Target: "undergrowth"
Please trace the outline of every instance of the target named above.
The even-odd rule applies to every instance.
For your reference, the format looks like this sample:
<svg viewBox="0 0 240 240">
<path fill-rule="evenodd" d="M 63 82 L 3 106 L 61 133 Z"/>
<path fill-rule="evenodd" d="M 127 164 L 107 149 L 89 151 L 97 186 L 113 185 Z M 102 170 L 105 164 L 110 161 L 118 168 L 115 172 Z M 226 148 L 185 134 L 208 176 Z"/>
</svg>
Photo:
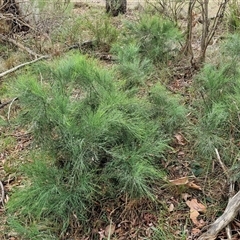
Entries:
<svg viewBox="0 0 240 240">
<path fill-rule="evenodd" d="M 120 195 L 127 196 L 132 199 L 147 198 L 154 201 L 157 192 L 157 188 L 163 184 L 165 175 L 162 165 L 164 151 L 169 148 L 168 144 L 173 131 L 178 129 L 184 122 L 186 110 L 179 105 L 178 97 L 168 97 L 166 90 L 159 85 L 152 88 L 150 96 L 137 97 L 125 91 L 121 90 L 119 82 L 115 81 L 113 72 L 100 68 L 96 61 L 78 54 L 73 54 L 63 59 L 35 67 L 29 74 L 20 76 L 14 85 L 14 95 L 19 96 L 20 105 L 22 109 L 18 121 L 32 132 L 37 147 L 35 151 L 39 148 L 46 153 L 33 157 L 33 164 L 26 164 L 22 170 L 29 179 L 24 188 L 18 190 L 12 195 L 8 204 L 8 211 L 11 216 L 9 224 L 13 227 L 26 225 L 26 229 L 33 223 L 45 226 L 50 232 L 55 233 L 59 232 L 64 235 L 68 230 L 70 222 L 74 219 L 81 227 L 83 233 L 88 233 L 92 225 L 89 221 L 95 213 L 91 211 L 102 198 L 105 202 Z"/>
<path fill-rule="evenodd" d="M 92 232 L 95 216 L 108 223 L 101 207 L 101 202 L 107 203 L 120 198 L 135 200 L 146 199 L 157 204 L 158 191 L 166 181 L 164 162 L 171 150 L 173 135 L 184 129 L 190 148 L 192 172 L 207 178 L 207 173 L 215 158 L 218 149 L 224 163 L 232 170 L 232 179 L 239 180 L 239 137 L 240 121 L 239 116 L 240 94 L 239 52 L 240 46 L 238 34 L 229 36 L 222 49 L 222 57 L 217 65 L 205 64 L 195 78 L 191 88 L 192 93 L 191 106 L 185 106 L 184 100 L 179 95 L 169 92 L 157 72 L 157 68 L 165 66 L 178 52 L 181 35 L 173 23 L 158 16 L 142 15 L 137 22 L 128 22 L 124 26 L 122 35 L 111 23 L 108 15 L 92 23 L 92 18 L 86 19 L 83 25 L 81 17 L 69 28 L 65 26 L 62 36 L 55 36 L 64 39 L 69 35 L 69 43 L 82 42 L 85 38 L 84 34 L 77 35 L 79 29 L 86 31 L 93 41 L 94 48 L 109 51 L 116 56 L 116 64 L 112 67 L 104 68 L 94 59 L 74 52 L 63 58 L 29 67 L 27 72 L 18 77 L 12 87 L 12 94 L 18 97 L 21 110 L 15 123 L 26 129 L 34 138 L 31 154 L 26 164 L 20 169 L 25 177 L 22 183 L 23 187 L 14 189 L 7 206 L 9 226 L 25 239 L 60 239 L 77 230 L 80 236 L 89 236 Z M 153 239 L 174 239 L 169 233 L 170 229 L 160 219 L 159 224 L 154 230 Z M 3 148 L 6 149 L 6 144 L 13 139 L 6 137 Z M 182 154 L 186 150 L 185 143 L 179 143 L 183 149 Z"/>
<path fill-rule="evenodd" d="M 182 38 L 182 35 L 173 22 L 162 18 L 158 16 L 144 13 L 146 14 L 141 15 L 137 21 L 131 21 L 125 22 L 123 31 L 118 41 L 114 43 L 111 52 L 117 55 L 118 63 L 116 67 L 121 76 L 125 81 L 124 88 L 128 89 L 141 86 L 145 86 L 146 82 L 152 77 L 152 74 L 156 68 L 160 69 L 166 67 L 167 63 L 176 56 L 179 50 L 179 44 Z"/>
<path fill-rule="evenodd" d="M 238 37 L 233 35 L 222 45 L 222 56 L 223 62 L 219 62 L 218 66 L 210 64 L 205 65 L 195 80 L 194 88 L 198 94 L 198 97 L 195 102 L 197 112 L 198 124 L 194 125 L 194 131 L 196 135 L 196 150 L 200 159 L 204 159 L 208 162 L 217 157 L 215 149 L 219 150 L 220 154 L 228 166 L 231 167 L 235 158 L 238 154 L 238 147 L 237 145 L 240 126 L 239 117 L 239 110 L 240 100 L 239 96 L 240 90 L 240 84 L 239 61 L 238 50 L 240 45 Z"/>
</svg>

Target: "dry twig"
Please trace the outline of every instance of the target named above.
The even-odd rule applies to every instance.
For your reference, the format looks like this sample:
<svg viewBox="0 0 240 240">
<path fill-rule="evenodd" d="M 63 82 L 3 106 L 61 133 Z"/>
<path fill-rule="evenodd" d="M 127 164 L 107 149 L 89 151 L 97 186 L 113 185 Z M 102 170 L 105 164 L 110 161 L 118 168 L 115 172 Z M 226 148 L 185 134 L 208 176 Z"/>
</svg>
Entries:
<svg viewBox="0 0 240 240">
<path fill-rule="evenodd" d="M 1 195 L 0 202 L 1 200 L 2 206 L 4 206 L 4 200 L 5 196 L 4 187 L 2 181 L 0 181 Z"/>
<path fill-rule="evenodd" d="M 0 109 L 4 108 L 6 106 L 12 102 L 12 100 L 8 101 L 4 103 L 1 103 L 0 105 Z M 14 99 L 17 100 L 17 99 L 18 98 Z"/>
<path fill-rule="evenodd" d="M 217 159 L 220 165 L 224 172 L 224 173 L 228 179 L 229 181 L 230 177 L 228 171 L 225 165 L 221 160 L 218 150 L 218 149 L 215 148 L 215 152 L 217 156 Z"/>
<path fill-rule="evenodd" d="M 49 56 L 42 56 L 40 57 L 35 59 L 31 61 L 27 62 L 24 63 L 14 67 L 4 72 L 0 73 L 0 78 L 19 69 L 19 68 L 23 67 L 27 65 L 29 65 L 36 62 L 40 60 L 49 58 Z"/>
<path fill-rule="evenodd" d="M 8 111 L 7 119 L 10 124 L 10 115 L 11 107 L 14 101 L 18 99 L 17 97 L 15 98 L 11 101 L 11 102 L 9 106 Z"/>
<path fill-rule="evenodd" d="M 31 55 L 36 58 L 40 56 L 40 55 L 36 53 L 29 48 L 20 43 L 13 39 L 3 35 L 4 34 L 0 34 L 0 38 L 4 41 L 8 42 L 13 44 L 19 48 L 24 50 Z"/>
<path fill-rule="evenodd" d="M 221 231 L 224 227 L 226 232 L 228 240 L 232 240 L 231 231 L 229 224 L 235 217 L 240 209 L 240 191 L 232 197 L 233 191 L 233 182 L 232 182 L 229 174 L 227 169 L 225 165 L 221 160 L 218 150 L 215 147 L 216 156 L 217 154 L 217 159 L 221 166 L 230 183 L 229 192 L 229 199 L 228 204 L 223 214 L 212 224 L 210 226 L 206 233 L 205 233 L 197 239 L 200 240 L 212 240 L 216 239 L 217 235 Z"/>
<path fill-rule="evenodd" d="M 214 223 L 210 225 L 210 227 L 207 231 L 207 232 L 202 235 L 197 239 L 200 240 L 215 240 L 219 232 L 229 224 L 235 217 L 238 213 L 240 209 L 240 192 L 239 190 L 237 194 L 236 194 L 230 199 L 224 212 Z"/>
</svg>

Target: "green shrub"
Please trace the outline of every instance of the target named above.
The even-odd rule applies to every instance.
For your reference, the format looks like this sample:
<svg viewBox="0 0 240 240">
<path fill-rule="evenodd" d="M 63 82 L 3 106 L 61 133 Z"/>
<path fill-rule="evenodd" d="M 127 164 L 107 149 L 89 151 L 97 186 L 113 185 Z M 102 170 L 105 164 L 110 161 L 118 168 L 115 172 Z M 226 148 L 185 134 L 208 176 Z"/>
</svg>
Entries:
<svg viewBox="0 0 240 240">
<path fill-rule="evenodd" d="M 179 41 L 181 40 L 181 34 L 179 30 L 174 24 L 173 22 L 164 19 L 158 16 L 146 14 L 140 17 L 139 21 L 135 22 L 131 22 L 127 23 L 127 30 L 128 28 L 127 37 L 127 44 L 135 40 L 139 46 L 141 55 L 145 58 L 150 59 L 155 63 L 159 62 L 163 62 L 169 59 L 175 55 L 178 50 Z"/>
<path fill-rule="evenodd" d="M 229 116 L 226 104 L 216 103 L 211 106 L 209 110 L 205 112 L 202 116 L 199 114 L 200 118 L 198 123 L 194 130 L 196 134 L 196 147 L 199 155 L 206 159 L 212 159 L 213 156 L 215 156 L 215 148 L 220 149 L 224 149 L 228 143 L 227 142 L 228 132 L 226 132 L 228 125 Z"/>
<path fill-rule="evenodd" d="M 229 3 L 227 19 L 228 21 L 229 29 L 232 31 L 239 31 L 240 23 L 239 17 L 240 15 L 240 11 L 239 4 L 237 0 L 234 0 Z"/>
<path fill-rule="evenodd" d="M 111 23 L 111 17 L 104 15 L 106 16 L 100 15 L 102 16 L 97 16 L 96 19 L 88 18 L 86 17 L 84 22 L 85 24 L 86 31 L 88 32 L 89 36 L 91 36 L 96 47 L 106 51 L 109 51 L 113 43 L 115 43 L 118 38 L 119 34 L 119 30 Z"/>
<path fill-rule="evenodd" d="M 208 159 L 210 160 L 216 156 L 215 148 L 219 149 L 223 158 L 228 160 L 225 164 L 231 164 L 231 159 L 233 154 L 237 154 L 238 148 L 236 144 L 237 143 L 238 133 L 240 129 L 239 118 L 239 109 L 238 107 L 240 103 L 239 99 L 240 89 L 240 75 L 238 69 L 239 62 L 238 59 L 238 54 L 233 53 L 235 48 L 238 53 L 239 41 L 235 34 L 234 36 L 229 36 L 228 40 L 223 44 L 222 51 L 222 57 L 224 58 L 224 62 L 220 62 L 217 66 L 206 64 L 201 71 L 195 80 L 194 86 L 200 98 L 195 101 L 197 123 L 193 127 L 193 132 L 195 132 L 195 136 L 196 149 L 200 158 Z"/>
<path fill-rule="evenodd" d="M 69 46 L 79 43 L 83 42 L 84 40 L 84 31 L 85 27 L 83 22 L 84 20 L 82 16 L 77 17 L 79 18 L 75 18 L 73 19 L 70 17 L 66 19 L 65 20 L 61 25 L 61 26 L 54 28 L 51 32 L 51 38 L 53 42 L 58 42 L 67 44 Z"/>
<path fill-rule="evenodd" d="M 180 97 L 176 95 L 170 94 L 165 87 L 159 84 L 154 85 L 150 90 L 150 94 L 149 98 L 151 103 L 153 104 L 152 113 L 153 118 L 157 117 L 157 118 L 161 117 L 161 124 L 163 124 L 163 129 L 165 129 L 166 133 L 173 132 L 180 128 L 182 126 L 186 123 L 187 119 L 186 118 L 186 108 L 182 105 L 184 104 L 180 104 Z"/>
<path fill-rule="evenodd" d="M 102 199 L 106 200 L 121 195 L 126 195 L 131 198 L 145 198 L 154 199 L 156 188 L 155 186 L 161 184 L 164 173 L 161 168 L 161 158 L 167 146 L 169 135 L 179 126 L 185 112 L 183 108 L 178 106 L 178 101 L 174 98 L 167 101 L 162 99 L 170 97 L 160 86 L 153 91 L 152 99 L 129 96 L 127 92 L 118 89 L 118 83 L 114 81 L 114 74 L 99 67 L 95 60 L 76 54 L 65 59 L 56 61 L 47 65 L 40 65 L 31 72 L 29 70 L 29 76 L 24 75 L 18 78 L 14 86 L 15 92 L 19 97 L 19 101 L 22 107 L 21 123 L 32 131 L 38 151 L 39 147 L 44 154 L 33 157 L 34 163 L 26 165 L 23 169 L 31 184 L 27 184 L 23 190 L 19 189 L 12 195 L 8 204 L 8 212 L 14 216 L 14 221 L 21 223 L 24 217 L 27 223 L 36 222 L 40 225 L 52 226 L 52 233 L 58 232 L 66 233 L 70 221 L 78 221 L 85 234 L 91 226 L 89 220 L 94 212 L 90 210 Z M 162 101 L 164 109 L 157 111 L 153 114 L 154 108 Z M 39 72 L 42 78 L 38 80 Z M 173 119 L 167 119 L 173 115 Z"/>
<path fill-rule="evenodd" d="M 218 67 L 211 65 L 205 65 L 203 69 L 196 79 L 196 87 L 201 94 L 202 98 L 203 102 L 207 108 L 211 107 L 212 103 L 226 101 L 226 97 L 230 94 L 234 94 L 235 88 L 238 84 L 239 80 L 236 78 L 237 70 L 233 67 L 231 63 L 226 63 L 224 64 L 223 64 Z"/>
<path fill-rule="evenodd" d="M 226 40 L 222 45 L 222 50 L 221 48 L 224 57 L 227 57 L 227 59 L 225 59 L 225 63 L 226 62 L 231 59 L 236 61 L 231 61 L 231 63 L 234 67 L 236 65 L 234 64 L 239 64 L 240 48 L 240 41 L 239 37 L 240 37 L 238 33 L 233 34 L 229 35 L 228 35 Z"/>
<path fill-rule="evenodd" d="M 144 85 L 146 81 L 149 77 L 153 69 L 153 67 L 152 63 L 149 59 L 145 58 L 142 58 L 140 52 L 140 47 L 135 43 L 131 43 L 123 47 L 116 44 L 112 51 L 117 53 L 118 64 L 116 67 L 119 72 L 120 72 L 121 76 L 121 78 L 125 79 L 124 89 L 128 89 Z"/>
</svg>

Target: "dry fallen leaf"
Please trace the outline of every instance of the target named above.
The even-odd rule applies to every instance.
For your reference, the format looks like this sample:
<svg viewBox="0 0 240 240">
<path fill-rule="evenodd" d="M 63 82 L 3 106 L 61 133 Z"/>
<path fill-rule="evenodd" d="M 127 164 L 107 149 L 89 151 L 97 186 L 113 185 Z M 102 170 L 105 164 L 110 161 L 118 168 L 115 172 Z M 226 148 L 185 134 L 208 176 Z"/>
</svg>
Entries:
<svg viewBox="0 0 240 240">
<path fill-rule="evenodd" d="M 202 231 L 200 229 L 196 228 L 192 228 L 191 231 L 192 235 L 196 235 L 200 233 Z"/>
<path fill-rule="evenodd" d="M 204 220 L 200 221 L 196 218 L 199 216 L 199 212 L 203 212 L 202 213 L 206 212 L 206 208 L 203 204 L 199 203 L 198 203 L 197 199 L 192 199 L 191 201 L 187 200 L 186 203 L 190 209 L 190 218 L 194 224 L 198 227 L 200 227 L 204 226 Z"/>
<path fill-rule="evenodd" d="M 182 197 L 186 202 L 188 199 L 189 198 L 192 196 L 190 194 L 186 193 L 182 193 Z"/>
<path fill-rule="evenodd" d="M 185 177 L 184 177 L 172 180 L 169 180 L 169 182 L 173 185 L 177 186 L 184 185 L 190 188 L 198 190 L 202 190 L 201 187 L 194 183 L 193 181 L 189 182 L 189 180 L 187 176 Z"/>
<path fill-rule="evenodd" d="M 186 201 L 186 203 L 189 207 L 191 209 L 197 210 L 198 212 L 202 212 L 202 213 L 206 212 L 206 208 L 203 204 L 199 203 L 198 203 L 197 199 L 192 199 L 191 201 L 187 200 L 189 201 Z"/>
<path fill-rule="evenodd" d="M 170 183 L 174 185 L 185 185 L 189 182 L 188 177 L 181 177 L 183 178 L 179 178 L 174 180 L 169 180 Z"/>
<path fill-rule="evenodd" d="M 200 186 L 196 185 L 194 182 L 188 182 L 187 185 L 188 187 L 194 189 L 198 190 L 202 190 Z"/>
<path fill-rule="evenodd" d="M 184 146 L 185 145 L 184 141 L 185 143 L 184 137 L 179 133 L 178 133 L 173 136 L 176 138 L 177 142 L 177 144 Z"/>
<path fill-rule="evenodd" d="M 201 227 L 198 225 L 200 225 L 199 221 L 197 219 L 198 215 L 199 217 L 199 212 L 197 210 L 191 209 L 190 210 L 190 218 L 195 225 L 199 227 Z"/>
<path fill-rule="evenodd" d="M 106 237 L 110 237 L 115 231 L 116 226 L 113 222 L 112 224 L 109 224 L 105 229 L 104 233 Z"/>
<path fill-rule="evenodd" d="M 174 208 L 174 205 L 171 203 L 168 209 L 169 212 L 173 212 Z"/>
</svg>

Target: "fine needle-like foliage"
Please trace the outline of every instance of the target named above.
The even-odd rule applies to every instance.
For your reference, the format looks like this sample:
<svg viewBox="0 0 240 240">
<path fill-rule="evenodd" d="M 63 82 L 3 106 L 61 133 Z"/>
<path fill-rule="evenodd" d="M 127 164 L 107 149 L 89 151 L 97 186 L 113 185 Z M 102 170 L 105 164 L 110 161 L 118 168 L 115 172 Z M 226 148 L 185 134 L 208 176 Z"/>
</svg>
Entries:
<svg viewBox="0 0 240 240">
<path fill-rule="evenodd" d="M 161 119 L 161 123 L 163 124 L 163 128 L 166 132 L 167 133 L 174 132 L 186 123 L 186 113 L 187 115 L 186 108 L 182 105 L 180 103 L 180 97 L 176 95 L 170 94 L 165 87 L 160 84 L 157 84 L 151 88 L 149 98 L 151 102 L 153 105 L 152 113 L 154 118 L 156 117 L 160 117 Z"/>
<path fill-rule="evenodd" d="M 124 89 L 128 89 L 139 86 L 144 85 L 146 81 L 149 77 L 153 69 L 153 65 L 151 61 L 149 59 L 145 58 L 142 57 L 140 51 L 140 46 L 135 43 L 130 43 L 123 46 L 116 45 L 112 48 L 112 52 L 116 52 L 117 54 L 118 63 L 119 63 L 116 68 L 120 72 L 121 78 L 125 79 Z"/>
<path fill-rule="evenodd" d="M 140 47 L 141 55 L 148 59 L 150 59 L 155 63 L 160 62 L 164 62 L 170 58 L 175 55 L 178 48 L 179 42 L 181 39 L 181 34 L 178 28 L 171 21 L 167 20 L 155 15 L 144 14 L 140 17 L 138 22 L 128 22 L 127 24 L 128 34 L 126 38 L 128 42 L 129 41 L 136 40 Z"/>
<path fill-rule="evenodd" d="M 240 75 L 238 69 L 238 54 L 233 54 L 233 45 L 237 52 L 239 48 L 239 39 L 233 36 L 223 45 L 223 55 L 225 59 L 224 63 L 220 63 L 217 67 L 209 64 L 205 65 L 196 79 L 195 86 L 200 98 L 196 102 L 198 123 L 193 127 L 196 134 L 196 150 L 198 151 L 200 158 L 211 159 L 215 156 L 215 148 L 220 149 L 221 155 L 226 159 L 231 159 L 232 154 L 237 150 L 236 142 L 239 131 L 239 111 Z"/>
<path fill-rule="evenodd" d="M 14 216 L 13 223 L 20 222 L 25 218 L 27 225 L 33 222 L 53 227 L 53 231 L 66 232 L 70 221 L 77 221 L 83 232 L 87 231 L 91 224 L 87 222 L 95 212 L 90 211 L 102 199 L 114 198 L 121 195 L 125 195 L 131 198 L 145 198 L 154 199 L 156 187 L 161 184 L 164 175 L 161 165 L 162 154 L 167 147 L 168 138 L 172 133 L 171 129 L 176 129 L 182 121 L 185 112 L 183 108 L 178 106 L 178 100 L 169 98 L 169 101 L 162 99 L 170 97 L 165 93 L 166 89 L 154 90 L 151 101 L 146 97 L 138 98 L 119 89 L 113 73 L 100 68 L 95 61 L 78 54 L 74 54 L 66 58 L 47 65 L 40 65 L 27 76 L 22 76 L 18 78 L 14 86 L 15 92 L 18 96 L 22 110 L 20 121 L 33 134 L 37 148 L 35 152 L 40 148 L 44 154 L 33 156 L 33 163 L 26 165 L 22 171 L 29 177 L 29 183 L 23 189 L 15 191 L 8 204 L 8 211 Z M 159 110 L 154 112 L 154 108 L 160 104 Z M 37 79 L 40 71 L 41 79 Z M 169 122 L 169 116 L 173 117 Z"/>
<path fill-rule="evenodd" d="M 179 48 L 179 42 L 181 39 L 181 33 L 172 22 L 154 15 L 144 14 L 135 22 L 128 22 L 123 26 L 125 27 L 120 39 L 115 43 L 111 49 L 111 52 L 116 55 L 118 62 L 116 68 L 120 75 L 125 81 L 123 85 L 123 89 L 130 89 L 136 87 L 143 86 L 151 77 L 154 70 L 154 64 L 159 68 L 163 68 L 164 63 L 165 63 L 175 55 Z M 162 66 L 159 66 L 161 62 Z"/>
</svg>

